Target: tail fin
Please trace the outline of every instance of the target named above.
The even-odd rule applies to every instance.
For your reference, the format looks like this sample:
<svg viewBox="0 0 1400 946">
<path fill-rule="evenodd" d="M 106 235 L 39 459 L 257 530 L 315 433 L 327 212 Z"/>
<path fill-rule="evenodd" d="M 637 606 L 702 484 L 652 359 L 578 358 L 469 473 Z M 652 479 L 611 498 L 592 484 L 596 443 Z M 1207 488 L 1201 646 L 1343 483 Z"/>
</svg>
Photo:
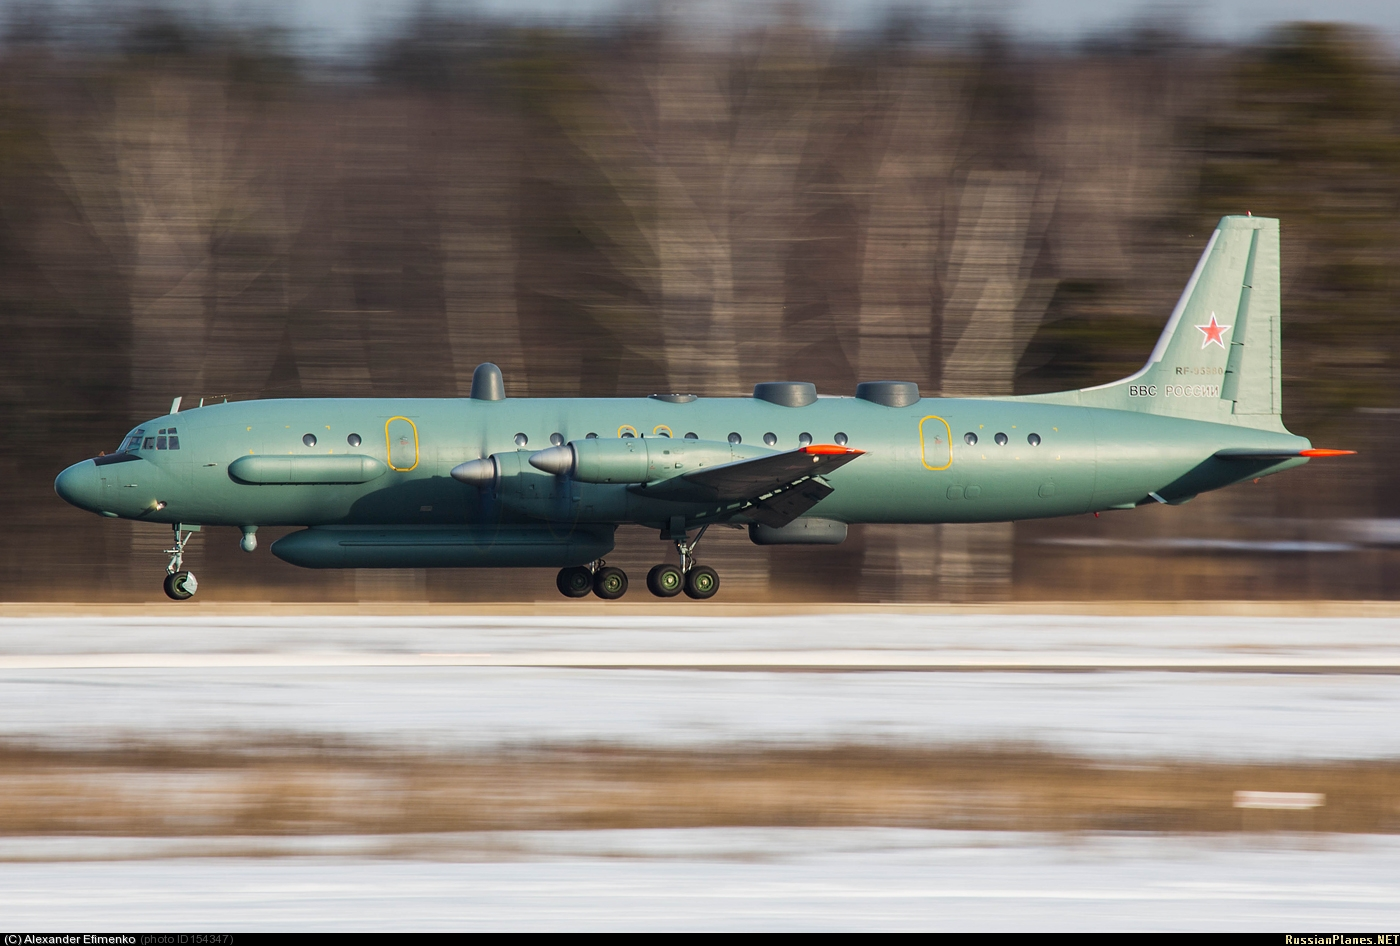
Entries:
<svg viewBox="0 0 1400 946">
<path fill-rule="evenodd" d="M 1262 429 L 1284 431 L 1281 419 L 1279 220 L 1248 216 L 1223 217 L 1206 247 L 1146 365 L 1131 377 L 1100 386 L 1035 399 L 1072 401 L 1079 404 L 1227 423 Z"/>
</svg>

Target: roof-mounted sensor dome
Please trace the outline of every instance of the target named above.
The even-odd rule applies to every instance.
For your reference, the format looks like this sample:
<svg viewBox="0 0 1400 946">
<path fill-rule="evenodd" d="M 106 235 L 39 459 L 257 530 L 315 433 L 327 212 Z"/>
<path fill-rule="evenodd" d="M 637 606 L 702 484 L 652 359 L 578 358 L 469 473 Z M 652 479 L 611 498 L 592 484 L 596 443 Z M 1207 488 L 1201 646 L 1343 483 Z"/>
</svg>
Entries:
<svg viewBox="0 0 1400 946">
<path fill-rule="evenodd" d="M 755 384 L 753 398 L 788 407 L 800 407 L 813 403 L 817 400 L 817 392 L 814 384 L 807 382 L 780 381 Z"/>
<path fill-rule="evenodd" d="M 858 384 L 855 397 L 890 407 L 906 407 L 916 403 L 922 398 L 917 383 L 902 381 L 873 381 Z"/>
</svg>

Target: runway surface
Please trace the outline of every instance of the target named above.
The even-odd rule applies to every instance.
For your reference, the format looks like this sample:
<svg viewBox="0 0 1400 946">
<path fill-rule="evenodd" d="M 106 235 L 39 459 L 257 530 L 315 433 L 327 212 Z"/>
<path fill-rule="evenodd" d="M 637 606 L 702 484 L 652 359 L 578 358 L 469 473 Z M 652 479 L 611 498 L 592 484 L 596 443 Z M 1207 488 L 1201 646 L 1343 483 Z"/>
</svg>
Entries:
<svg viewBox="0 0 1400 946">
<path fill-rule="evenodd" d="M 432 749 L 575 742 L 675 745 L 894 741 L 920 743 L 1028 742 L 1105 756 L 1291 759 L 1400 757 L 1400 692 L 1391 675 L 1400 658 L 1400 619 L 1337 619 L 839 615 L 784 618 L 392 618 L 8 619 L 0 622 L 0 736 L 48 744 L 101 744 L 116 740 L 199 740 L 239 734 L 295 733 Z"/>
</svg>

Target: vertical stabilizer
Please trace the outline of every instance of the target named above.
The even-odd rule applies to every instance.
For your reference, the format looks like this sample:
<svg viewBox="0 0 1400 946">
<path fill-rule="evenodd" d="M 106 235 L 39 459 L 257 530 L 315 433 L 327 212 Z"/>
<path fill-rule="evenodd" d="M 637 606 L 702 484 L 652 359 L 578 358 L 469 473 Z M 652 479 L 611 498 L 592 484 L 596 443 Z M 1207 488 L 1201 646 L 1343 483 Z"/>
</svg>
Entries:
<svg viewBox="0 0 1400 946">
<path fill-rule="evenodd" d="M 1132 376 L 1106 385 L 1035 398 L 1227 423 L 1281 431 L 1280 284 L 1279 224 L 1277 219 L 1246 216 L 1224 216 L 1209 241 L 1146 365 Z"/>
</svg>

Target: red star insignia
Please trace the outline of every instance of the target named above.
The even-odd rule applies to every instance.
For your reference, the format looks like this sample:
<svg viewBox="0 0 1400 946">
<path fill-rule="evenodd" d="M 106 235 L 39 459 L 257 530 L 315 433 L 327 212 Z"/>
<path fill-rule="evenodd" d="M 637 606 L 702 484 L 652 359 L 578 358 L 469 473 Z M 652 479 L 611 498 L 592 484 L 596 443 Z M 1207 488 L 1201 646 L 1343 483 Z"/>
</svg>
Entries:
<svg viewBox="0 0 1400 946">
<path fill-rule="evenodd" d="M 1231 326 L 1218 324 L 1214 311 L 1208 324 L 1194 326 L 1203 333 L 1204 337 L 1202 344 L 1202 349 L 1213 343 L 1221 347 L 1222 349 L 1226 347 L 1223 341 L 1223 333 L 1229 331 Z"/>
</svg>

